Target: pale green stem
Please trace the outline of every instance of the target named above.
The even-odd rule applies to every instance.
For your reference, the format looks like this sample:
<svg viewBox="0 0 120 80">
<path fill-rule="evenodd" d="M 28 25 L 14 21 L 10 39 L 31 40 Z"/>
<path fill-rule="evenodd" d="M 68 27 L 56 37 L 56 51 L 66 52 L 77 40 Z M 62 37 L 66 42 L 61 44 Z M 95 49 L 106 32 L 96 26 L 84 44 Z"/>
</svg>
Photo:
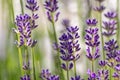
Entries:
<svg viewBox="0 0 120 80">
<path fill-rule="evenodd" d="M 66 65 L 67 63 L 67 80 L 69 80 L 69 69 L 68 66 L 69 68 L 68 64 L 69 64 L 67 60 Z"/>
<path fill-rule="evenodd" d="M 64 76 L 62 68 L 60 67 L 61 63 L 59 50 L 57 50 L 57 55 L 55 57 L 55 65 L 58 70 L 57 72 L 60 76 L 60 79 L 64 80 Z M 57 35 L 55 27 L 54 14 L 53 12 L 51 16 L 52 16 L 52 20 L 51 24 L 52 22 L 53 32 L 54 38 L 56 43 L 58 44 Z"/>
<path fill-rule="evenodd" d="M 76 61 L 75 60 L 73 61 L 74 65 L 74 75 L 77 76 L 76 67 Z"/>
<path fill-rule="evenodd" d="M 24 9 L 23 4 L 23 0 L 20 0 L 21 10 L 22 14 L 24 14 Z"/>
<path fill-rule="evenodd" d="M 34 80 L 36 80 L 36 76 L 35 65 L 35 60 L 34 62 L 35 57 L 34 54 L 35 56 L 34 49 L 33 47 L 31 50 L 32 58 L 32 62 L 33 72 L 33 76 Z"/>
<path fill-rule="evenodd" d="M 99 21 L 100 25 L 99 23 L 100 27 L 100 34 L 102 46 L 102 49 L 101 49 L 103 57 L 103 60 L 105 60 L 106 56 L 105 57 L 104 46 L 104 41 L 102 33 L 102 12 L 98 13 L 100 14 L 99 19 Z M 101 4 L 102 3 L 99 3 L 99 7 Z"/>
<path fill-rule="evenodd" d="M 118 14 L 117 19 L 117 40 L 119 47 L 120 45 L 120 41 L 119 43 L 120 36 L 119 38 L 120 34 L 119 36 L 120 33 L 119 32 L 120 28 L 119 21 L 120 23 L 119 18 L 119 0 L 117 0 L 117 16 Z"/>
</svg>

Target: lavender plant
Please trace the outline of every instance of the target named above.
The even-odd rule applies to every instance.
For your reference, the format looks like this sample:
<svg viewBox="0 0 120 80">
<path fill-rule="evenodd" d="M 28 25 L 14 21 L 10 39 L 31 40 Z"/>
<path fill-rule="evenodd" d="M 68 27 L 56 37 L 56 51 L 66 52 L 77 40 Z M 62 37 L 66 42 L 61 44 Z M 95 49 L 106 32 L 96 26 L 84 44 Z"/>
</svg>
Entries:
<svg viewBox="0 0 120 80">
<path fill-rule="evenodd" d="M 72 69 L 73 65 L 74 66 L 74 70 L 75 76 L 77 76 L 76 69 L 76 59 L 77 61 L 80 57 L 80 55 L 81 54 L 77 53 L 80 49 L 80 47 L 78 41 L 79 36 L 80 37 L 77 31 L 80 29 L 76 26 L 74 27 L 67 27 L 67 32 L 62 34 L 63 35 L 59 38 L 60 42 L 60 45 L 61 59 L 66 62 L 61 64 L 63 65 L 61 67 L 65 70 L 67 71 L 67 80 L 69 80 L 69 70 Z"/>
<path fill-rule="evenodd" d="M 53 39 L 50 40 L 53 42 L 52 44 L 58 44 L 58 40 L 57 40 L 57 33 L 56 33 L 56 28 L 55 27 L 56 27 L 55 24 L 58 21 L 58 17 L 59 17 L 60 12 L 57 11 L 60 8 L 58 7 L 58 0 L 46 0 L 44 4 L 45 7 L 48 19 L 51 23 L 52 24 L 53 33 L 52 36 L 54 36 Z M 55 62 L 54 63 L 55 63 L 55 68 L 56 68 L 55 70 L 58 69 L 58 71 L 55 71 L 57 74 L 61 75 L 60 78 L 64 80 L 64 77 L 63 77 L 64 75 L 63 75 L 63 72 L 62 69 L 60 67 L 61 62 L 59 57 L 60 57 L 59 50 L 57 49 L 57 55 L 54 57 L 54 60 Z M 61 76 L 62 76 L 62 77 Z"/>
<path fill-rule="evenodd" d="M 54 57 L 55 71 L 54 76 L 48 69 L 44 69 L 40 72 L 40 76 L 37 76 L 36 67 L 34 48 L 37 43 L 37 40 L 34 40 L 32 34 L 33 30 L 39 26 L 36 23 L 36 21 L 39 17 L 36 11 L 38 11 L 39 7 L 36 0 L 26 0 L 26 8 L 31 11 L 30 15 L 26 13 L 25 14 L 22 7 L 22 14 L 16 16 L 15 23 L 17 27 L 13 30 L 16 32 L 18 39 L 15 43 L 17 44 L 19 55 L 20 67 L 21 71 L 20 80 L 37 80 L 38 78 L 35 77 L 40 77 L 39 79 L 42 80 L 84 80 L 82 75 L 81 77 L 79 73 L 78 74 L 76 62 L 80 59 L 80 51 L 82 47 L 80 48 L 79 40 L 80 38 L 79 31 L 79 27 L 77 26 L 70 26 L 70 21 L 66 19 L 67 20 L 63 20 L 62 24 L 65 28 L 65 30 L 59 38 L 57 38 L 56 24 L 58 20 L 60 13 L 58 10 L 59 8 L 58 4 L 58 0 L 45 0 L 44 6 L 46 10 L 48 21 L 52 24 L 53 32 L 52 37 L 53 35 L 53 39 L 51 38 L 52 43 L 54 44 L 54 48 L 57 50 L 57 54 L 52 54 Z M 105 0 L 96 0 L 99 4 L 99 6 L 93 9 L 98 12 L 99 12 L 99 21 L 96 21 L 98 20 L 94 18 L 88 19 L 86 20 L 87 28 L 85 31 L 85 38 L 84 36 L 86 47 L 86 56 L 91 63 L 91 68 L 90 66 L 87 72 L 85 72 L 89 75 L 84 79 L 91 80 L 120 80 L 120 52 L 118 44 L 118 40 L 112 39 L 111 38 L 116 35 L 117 31 L 117 30 L 119 26 L 117 26 L 118 22 L 115 18 L 118 17 L 118 13 L 111 11 L 104 14 L 104 16 L 109 20 L 107 21 L 103 21 L 103 27 L 102 24 L 102 12 L 103 12 L 105 8 L 103 4 L 101 3 Z M 103 58 L 97 62 L 97 60 L 101 55 Z M 107 43 L 104 38 L 104 37 L 108 38 L 108 39 Z M 100 43 L 102 44 L 102 48 L 99 47 Z M 95 65 L 100 65 L 96 68 Z M 66 73 L 66 78 L 64 78 L 64 77 Z M 96 24 L 99 22 L 99 25 Z M 100 27 L 98 29 L 97 25 L 98 26 Z M 32 51 L 30 53 L 29 49 L 30 50 Z M 99 31 L 100 29 L 100 33 L 99 35 Z M 101 40 L 98 39 L 101 38 Z"/>
<path fill-rule="evenodd" d="M 87 46 L 87 50 L 86 48 L 87 54 L 86 55 L 89 60 L 91 61 L 92 67 L 92 72 L 94 72 L 94 61 L 100 57 L 99 50 L 99 44 L 100 44 L 98 32 L 98 28 L 93 28 L 96 26 L 97 22 L 97 20 L 95 19 L 87 19 L 87 21 L 86 22 L 89 27 L 89 28 L 85 30 L 86 32 L 85 38 L 86 42 L 85 42 Z"/>
<path fill-rule="evenodd" d="M 20 66 L 21 68 L 23 64 L 23 67 L 25 75 L 22 77 L 21 76 L 21 80 L 31 80 L 31 72 L 30 67 L 31 69 L 30 64 L 30 54 L 28 50 L 28 47 L 31 47 L 32 48 L 36 45 L 37 41 L 32 39 L 31 36 L 32 30 L 36 28 L 38 26 L 35 24 L 35 20 L 38 19 L 38 14 L 34 14 L 34 11 L 37 11 L 39 7 L 38 5 L 37 7 L 37 2 L 34 0 L 27 0 L 27 4 L 26 7 L 32 11 L 32 16 L 31 16 L 27 14 L 21 14 L 16 17 L 16 21 L 17 29 L 15 29 L 15 31 L 17 34 L 19 38 L 18 37 L 18 41 L 16 41 L 16 43 L 18 46 L 19 47 L 23 47 L 21 46 L 25 47 L 25 51 L 24 51 L 25 53 L 23 55 L 25 55 L 25 58 L 22 57 L 22 54 L 20 56 L 21 56 L 20 59 L 21 63 L 20 61 L 21 66 Z M 32 55 L 33 57 L 33 68 L 34 80 L 36 80 L 35 76 L 35 72 L 34 55 Z"/>
</svg>

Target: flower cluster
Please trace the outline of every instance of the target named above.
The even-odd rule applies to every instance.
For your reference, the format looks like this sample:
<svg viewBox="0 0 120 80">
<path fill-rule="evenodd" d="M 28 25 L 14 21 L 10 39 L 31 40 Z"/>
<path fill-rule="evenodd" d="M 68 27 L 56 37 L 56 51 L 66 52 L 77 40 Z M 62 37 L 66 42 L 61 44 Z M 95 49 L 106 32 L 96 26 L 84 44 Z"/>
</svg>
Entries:
<svg viewBox="0 0 120 80">
<path fill-rule="evenodd" d="M 109 66 L 113 67 L 114 66 L 114 62 L 115 58 L 117 55 L 116 55 L 118 47 L 117 42 L 117 40 L 116 42 L 113 38 L 111 41 L 110 39 L 107 43 L 106 41 L 104 48 L 107 54 L 105 55 L 107 55 L 107 59 L 109 62 L 110 63 Z"/>
<path fill-rule="evenodd" d="M 108 70 L 99 70 L 98 69 L 97 74 L 88 69 L 88 72 L 87 73 L 89 77 L 88 76 L 88 80 L 109 80 L 109 74 Z"/>
<path fill-rule="evenodd" d="M 85 80 L 80 78 L 82 77 L 78 76 L 74 76 L 76 77 L 71 77 L 71 80 L 81 80 Z"/>
<path fill-rule="evenodd" d="M 21 80 L 31 80 L 29 75 L 24 75 L 24 76 L 19 79 Z"/>
<path fill-rule="evenodd" d="M 18 33 L 20 36 L 20 40 L 17 41 L 18 46 L 24 46 L 22 45 L 29 46 L 33 47 L 37 42 L 36 40 L 32 40 L 31 37 L 31 32 L 32 28 L 31 30 L 31 24 L 30 23 L 31 17 L 27 14 L 22 15 L 22 14 L 18 16 L 17 15 L 16 21 L 17 29 L 15 30 L 17 34 Z"/>
<path fill-rule="evenodd" d="M 98 47 L 100 43 L 99 38 L 98 32 L 98 28 L 95 28 L 91 26 L 96 26 L 97 22 L 97 20 L 95 19 L 88 19 L 86 22 L 88 26 L 90 26 L 86 31 L 85 29 L 86 33 L 85 38 L 86 42 L 85 42 L 88 47 L 86 51 L 87 51 L 86 57 L 87 56 L 89 60 L 94 60 L 98 58 L 99 56 L 100 58 L 99 52 L 99 48 Z M 95 51 L 93 54 L 92 50 L 95 49 Z"/>
<path fill-rule="evenodd" d="M 52 75 L 49 71 L 48 69 L 43 69 L 41 73 L 40 74 L 40 78 L 43 80 L 60 80 L 58 75 Z"/>
<path fill-rule="evenodd" d="M 115 30 L 118 28 L 116 26 L 117 22 L 114 18 L 118 17 L 117 16 L 117 14 L 116 13 L 111 11 L 112 12 L 106 12 L 108 13 L 104 14 L 107 19 L 108 17 L 109 21 L 104 21 L 103 24 L 104 26 L 103 27 L 106 31 L 103 32 L 103 35 L 108 36 L 108 37 L 113 35 L 117 32 Z"/>
<path fill-rule="evenodd" d="M 46 0 L 44 5 L 46 10 L 47 10 L 47 16 L 50 22 L 52 22 L 57 21 L 59 16 L 60 12 L 57 12 L 58 8 L 59 8 L 58 5 L 58 1 L 56 0 Z M 55 13 L 55 17 L 54 15 Z"/>
<path fill-rule="evenodd" d="M 33 12 L 38 10 L 39 8 L 39 6 L 37 6 L 37 1 L 35 0 L 27 0 L 27 5 L 26 6 L 29 10 L 33 11 Z"/>
<path fill-rule="evenodd" d="M 102 5 L 99 6 L 93 9 L 96 11 L 101 12 L 106 8 Z"/>
<path fill-rule="evenodd" d="M 16 21 L 17 29 L 14 31 L 19 34 L 20 40 L 16 41 L 19 47 L 20 46 L 24 46 L 22 45 L 27 46 L 34 47 L 37 42 L 36 40 L 32 40 L 31 38 L 31 34 L 32 30 L 36 28 L 38 25 L 35 24 L 35 20 L 39 19 L 38 18 L 38 14 L 35 14 L 34 11 L 37 11 L 39 7 L 38 5 L 37 7 L 37 2 L 34 0 L 27 0 L 27 4 L 26 7 L 32 11 L 32 16 L 30 16 L 27 14 L 21 14 L 16 17 Z"/>
<path fill-rule="evenodd" d="M 80 29 L 76 26 L 77 27 L 68 27 L 67 30 L 68 32 L 67 33 L 63 33 L 61 37 L 59 38 L 60 42 L 60 46 L 61 58 L 62 60 L 66 61 L 66 62 L 75 60 L 75 61 L 79 59 L 80 58 L 80 54 L 75 52 L 78 52 L 80 49 L 80 45 L 79 47 L 78 38 L 81 36 L 79 36 L 77 31 Z M 71 64 L 70 62 L 69 67 L 65 65 L 67 64 L 63 63 L 62 66 L 62 68 L 66 70 L 70 70 L 73 66 L 72 62 Z"/>
<path fill-rule="evenodd" d="M 96 11 L 102 13 L 105 8 L 106 7 L 102 5 L 102 2 L 105 0 L 97 0 L 95 1 L 99 2 L 99 6 L 93 9 Z"/>
</svg>

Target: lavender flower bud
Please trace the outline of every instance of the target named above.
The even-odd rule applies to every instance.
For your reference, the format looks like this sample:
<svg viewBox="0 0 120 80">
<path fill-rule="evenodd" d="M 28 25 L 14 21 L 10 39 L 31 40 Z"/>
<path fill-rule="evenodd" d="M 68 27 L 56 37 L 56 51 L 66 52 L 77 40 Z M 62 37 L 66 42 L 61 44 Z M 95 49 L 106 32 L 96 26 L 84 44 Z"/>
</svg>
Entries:
<svg viewBox="0 0 120 80">
<path fill-rule="evenodd" d="M 101 61 L 103 60 L 99 61 L 99 66 L 104 67 L 106 66 L 107 62 L 105 61 Z"/>
<path fill-rule="evenodd" d="M 95 11 L 101 12 L 106 8 L 102 5 L 101 5 L 98 7 L 94 8 Z"/>
<path fill-rule="evenodd" d="M 45 1 L 45 4 L 44 4 L 45 8 L 47 10 L 47 16 L 49 21 L 49 20 L 50 22 L 55 21 L 55 22 L 57 21 L 60 13 L 60 12 L 57 12 L 57 11 L 59 7 L 58 7 L 58 1 L 57 0 L 47 0 Z M 55 15 L 52 14 L 55 13 Z M 56 13 L 55 12 L 56 12 Z"/>
<path fill-rule="evenodd" d="M 105 80 L 109 80 L 109 74 L 108 70 L 98 70 L 98 74 L 97 79 L 99 80 L 103 80 L 101 79 Z"/>
<path fill-rule="evenodd" d="M 80 80 L 84 80 L 80 78 L 82 77 L 78 76 L 74 76 L 76 77 L 71 77 L 71 80 Z"/>
<path fill-rule="evenodd" d="M 24 75 L 24 76 L 19 79 L 21 80 L 31 80 L 29 75 Z"/>
<path fill-rule="evenodd" d="M 107 12 L 105 15 L 104 13 L 105 17 L 106 17 L 110 19 L 116 18 L 117 17 L 117 13 L 112 11 L 109 11 L 111 12 Z"/>
<path fill-rule="evenodd" d="M 37 6 L 37 1 L 35 0 L 27 0 L 27 4 L 26 7 L 32 11 L 33 11 L 33 12 L 38 10 L 39 8 L 39 6 Z"/>
<path fill-rule="evenodd" d="M 86 22 L 87 25 L 90 26 L 97 26 L 95 25 L 99 22 L 95 19 L 87 19 Z"/>
</svg>

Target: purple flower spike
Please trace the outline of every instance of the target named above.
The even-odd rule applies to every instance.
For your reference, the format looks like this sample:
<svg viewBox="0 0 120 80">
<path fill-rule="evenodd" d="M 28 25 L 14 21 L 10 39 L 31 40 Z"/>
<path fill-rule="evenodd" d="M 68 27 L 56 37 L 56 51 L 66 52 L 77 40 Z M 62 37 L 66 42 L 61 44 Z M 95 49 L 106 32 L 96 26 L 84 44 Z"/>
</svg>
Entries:
<svg viewBox="0 0 120 80">
<path fill-rule="evenodd" d="M 42 80 L 46 79 L 44 80 L 60 80 L 59 76 L 57 75 L 52 75 L 47 68 L 46 70 L 44 69 L 43 69 L 40 75 L 40 77 Z"/>
<path fill-rule="evenodd" d="M 50 78 L 46 80 L 60 80 L 59 76 L 57 75 L 52 75 L 49 77 Z"/>
<path fill-rule="evenodd" d="M 103 27 L 106 31 L 105 30 L 102 34 L 109 37 L 110 36 L 111 36 L 116 34 L 115 30 L 117 29 L 116 24 L 117 24 L 116 20 L 112 20 L 108 21 L 109 22 L 105 21 L 103 22 L 104 26 Z"/>
<path fill-rule="evenodd" d="M 113 38 L 112 40 L 109 40 L 109 41 L 105 43 L 104 49 L 108 52 L 110 52 L 114 50 L 118 49 L 117 40 L 116 42 Z"/>
<path fill-rule="evenodd" d="M 66 28 L 70 26 L 70 21 L 67 19 L 65 19 L 62 21 L 62 25 L 66 27 Z"/>
<path fill-rule="evenodd" d="M 41 73 L 40 72 L 40 77 L 43 79 L 48 79 L 51 75 L 51 74 L 48 69 L 43 69 Z"/>
<path fill-rule="evenodd" d="M 86 22 L 87 25 L 90 26 L 97 26 L 95 25 L 99 22 L 95 19 L 87 19 Z"/>
<path fill-rule="evenodd" d="M 35 0 L 27 0 L 27 4 L 26 7 L 32 11 L 33 11 L 33 12 L 38 10 L 39 8 L 39 6 L 37 6 L 37 1 Z"/>
<path fill-rule="evenodd" d="M 93 9 L 96 11 L 101 12 L 106 8 L 102 5 Z"/>
<path fill-rule="evenodd" d="M 119 74 L 116 72 L 114 72 L 113 77 L 117 80 L 119 80 Z"/>
<path fill-rule="evenodd" d="M 115 67 L 116 72 L 117 71 L 120 71 L 120 64 L 117 64 Z"/>
<path fill-rule="evenodd" d="M 97 78 L 97 74 L 93 72 L 90 72 L 92 71 L 88 69 L 87 73 L 89 77 L 88 80 L 96 80 Z"/>
<path fill-rule="evenodd" d="M 92 54 L 90 48 L 88 47 L 86 56 L 87 56 L 88 59 L 92 61 L 93 60 L 95 60 L 100 57 L 99 53 L 99 49 L 97 47 L 95 52 L 96 53 Z"/>
<path fill-rule="evenodd" d="M 73 63 L 71 63 L 71 61 L 75 61 L 79 59 L 80 58 L 80 54 L 76 53 L 79 51 L 80 51 L 80 47 L 79 42 L 78 40 L 80 36 L 79 36 L 78 32 L 79 28 L 76 26 L 74 27 L 67 27 L 66 29 L 66 33 L 63 33 L 59 39 L 60 40 L 60 44 L 59 49 L 61 54 L 60 58 L 67 63 L 64 63 L 60 66 L 65 70 L 69 70 L 73 68 Z"/>
<path fill-rule="evenodd" d="M 80 80 L 84 80 L 80 78 L 82 77 L 78 76 L 74 76 L 76 77 L 71 77 L 71 80 Z"/>
<path fill-rule="evenodd" d="M 112 11 L 109 12 L 108 11 L 105 15 L 104 13 L 105 17 L 112 19 L 117 17 L 117 13 Z"/>
<path fill-rule="evenodd" d="M 58 1 L 57 0 L 46 0 L 44 5 L 46 10 L 47 10 L 47 16 L 49 21 L 51 22 L 55 21 L 55 22 L 58 20 L 59 14 L 61 13 L 56 11 L 57 11 L 59 7 L 58 7 Z M 55 13 L 55 15 L 52 14 Z M 56 13 L 55 12 L 56 12 Z"/>
<path fill-rule="evenodd" d="M 98 70 L 98 74 L 97 79 L 99 80 L 103 80 L 101 79 L 105 80 L 109 80 L 109 74 L 108 70 Z"/>
<path fill-rule="evenodd" d="M 101 61 L 103 60 L 99 61 L 99 65 L 102 67 L 106 66 L 107 62 L 105 61 Z"/>
<path fill-rule="evenodd" d="M 24 75 L 24 76 L 19 79 L 21 80 L 31 80 L 29 75 Z"/>
<path fill-rule="evenodd" d="M 95 29 L 90 28 L 86 30 L 86 36 L 85 34 L 86 43 L 85 41 L 86 45 L 93 47 L 95 47 L 99 46 L 100 42 L 97 40 L 99 40 L 98 29 L 99 28 L 93 28 Z"/>
</svg>

